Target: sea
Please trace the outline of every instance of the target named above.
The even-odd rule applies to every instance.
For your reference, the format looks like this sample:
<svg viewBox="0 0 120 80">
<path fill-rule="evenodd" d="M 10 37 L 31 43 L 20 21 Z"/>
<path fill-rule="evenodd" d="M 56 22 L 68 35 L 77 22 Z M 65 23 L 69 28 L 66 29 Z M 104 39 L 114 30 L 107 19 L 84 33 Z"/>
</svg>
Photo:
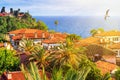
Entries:
<svg viewBox="0 0 120 80">
<path fill-rule="evenodd" d="M 107 31 L 112 30 L 120 30 L 120 17 L 116 16 L 111 17 L 111 16 L 107 18 L 107 20 L 104 19 L 104 16 L 35 16 L 33 17 L 37 19 L 35 20 L 40 20 L 44 22 L 46 22 L 44 23 L 48 26 L 49 30 L 54 30 L 58 32 L 66 33 L 75 34 L 79 35 L 84 38 L 91 36 L 90 32 L 93 28 L 94 29 L 102 28 Z M 58 22 L 58 26 L 57 24 L 56 26 L 54 22 L 57 20 Z"/>
</svg>

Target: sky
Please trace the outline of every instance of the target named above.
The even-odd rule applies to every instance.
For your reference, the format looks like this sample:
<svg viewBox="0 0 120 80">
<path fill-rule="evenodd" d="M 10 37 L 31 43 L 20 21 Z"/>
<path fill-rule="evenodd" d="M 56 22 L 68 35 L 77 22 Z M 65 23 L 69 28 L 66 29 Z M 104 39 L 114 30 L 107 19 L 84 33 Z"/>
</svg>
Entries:
<svg viewBox="0 0 120 80">
<path fill-rule="evenodd" d="M 19 8 L 21 9 L 21 11 L 25 12 L 29 11 L 33 16 L 104 16 L 107 9 L 110 9 L 109 14 L 111 16 L 120 16 L 120 0 L 0 0 L 0 7 L 1 9 L 4 5 L 6 7 L 6 11 L 9 11 L 9 8 L 12 8 L 16 10 Z"/>
</svg>

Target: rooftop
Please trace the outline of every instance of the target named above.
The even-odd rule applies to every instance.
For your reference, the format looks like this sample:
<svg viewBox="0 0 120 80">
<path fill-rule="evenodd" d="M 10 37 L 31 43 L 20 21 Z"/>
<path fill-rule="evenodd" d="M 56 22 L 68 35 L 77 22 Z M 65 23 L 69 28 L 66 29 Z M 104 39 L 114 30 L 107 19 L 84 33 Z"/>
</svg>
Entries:
<svg viewBox="0 0 120 80">
<path fill-rule="evenodd" d="M 95 35 L 96 36 L 120 36 L 120 31 L 105 31 L 107 32 L 103 32 Z"/>
<path fill-rule="evenodd" d="M 9 32 L 9 34 L 14 34 L 16 35 L 11 38 L 14 40 L 19 40 L 23 38 L 49 38 L 49 33 L 46 31 L 35 29 L 21 29 L 17 30 Z"/>
<path fill-rule="evenodd" d="M 8 32 L 10 34 L 15 34 L 15 35 L 19 34 L 32 33 L 37 33 L 35 32 L 39 33 L 44 32 L 43 30 L 33 29 L 18 29 L 20 30 L 16 30 Z"/>
<path fill-rule="evenodd" d="M 108 47 L 111 49 L 120 49 L 120 43 L 115 43 L 111 45 Z"/>
<path fill-rule="evenodd" d="M 111 73 L 111 71 L 115 70 L 115 69 L 119 67 L 115 64 L 109 62 L 103 61 L 98 61 L 95 63 L 98 69 L 100 69 L 100 70 L 102 74 Z"/>
<path fill-rule="evenodd" d="M 87 46 L 91 44 L 100 44 L 100 38 L 93 37 L 89 37 L 78 41 L 76 44 L 76 46 Z"/>
</svg>

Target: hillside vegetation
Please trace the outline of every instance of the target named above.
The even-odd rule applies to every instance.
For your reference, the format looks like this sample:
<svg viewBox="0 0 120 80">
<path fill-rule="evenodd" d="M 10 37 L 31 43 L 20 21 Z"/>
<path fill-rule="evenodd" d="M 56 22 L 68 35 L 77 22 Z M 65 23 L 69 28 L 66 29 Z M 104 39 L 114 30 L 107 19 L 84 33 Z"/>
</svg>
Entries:
<svg viewBox="0 0 120 80">
<path fill-rule="evenodd" d="M 6 33 L 13 30 L 24 28 L 33 28 L 43 30 L 48 30 L 48 28 L 46 24 L 44 22 L 40 21 L 36 21 L 36 20 L 37 19 L 33 18 L 32 17 L 29 13 L 25 13 L 23 17 L 19 18 L 15 17 L 7 16 L 0 17 L 0 33 Z"/>
</svg>

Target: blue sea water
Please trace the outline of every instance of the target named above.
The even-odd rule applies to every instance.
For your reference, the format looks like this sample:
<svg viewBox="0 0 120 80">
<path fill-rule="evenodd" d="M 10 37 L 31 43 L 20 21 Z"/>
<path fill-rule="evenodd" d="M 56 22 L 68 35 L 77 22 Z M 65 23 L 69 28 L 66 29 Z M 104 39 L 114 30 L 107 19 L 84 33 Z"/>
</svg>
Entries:
<svg viewBox="0 0 120 80">
<path fill-rule="evenodd" d="M 106 20 L 104 20 L 104 17 L 100 16 L 34 16 L 34 18 L 38 19 L 36 20 L 40 20 L 44 21 L 49 28 L 50 30 L 54 30 L 60 32 L 72 33 L 77 34 L 83 37 L 84 38 L 90 36 L 90 30 L 95 29 L 102 28 L 106 30 L 120 30 L 120 17 L 110 17 Z M 56 25 L 54 23 L 56 19 L 58 22 L 59 22 L 57 28 Z"/>
</svg>

